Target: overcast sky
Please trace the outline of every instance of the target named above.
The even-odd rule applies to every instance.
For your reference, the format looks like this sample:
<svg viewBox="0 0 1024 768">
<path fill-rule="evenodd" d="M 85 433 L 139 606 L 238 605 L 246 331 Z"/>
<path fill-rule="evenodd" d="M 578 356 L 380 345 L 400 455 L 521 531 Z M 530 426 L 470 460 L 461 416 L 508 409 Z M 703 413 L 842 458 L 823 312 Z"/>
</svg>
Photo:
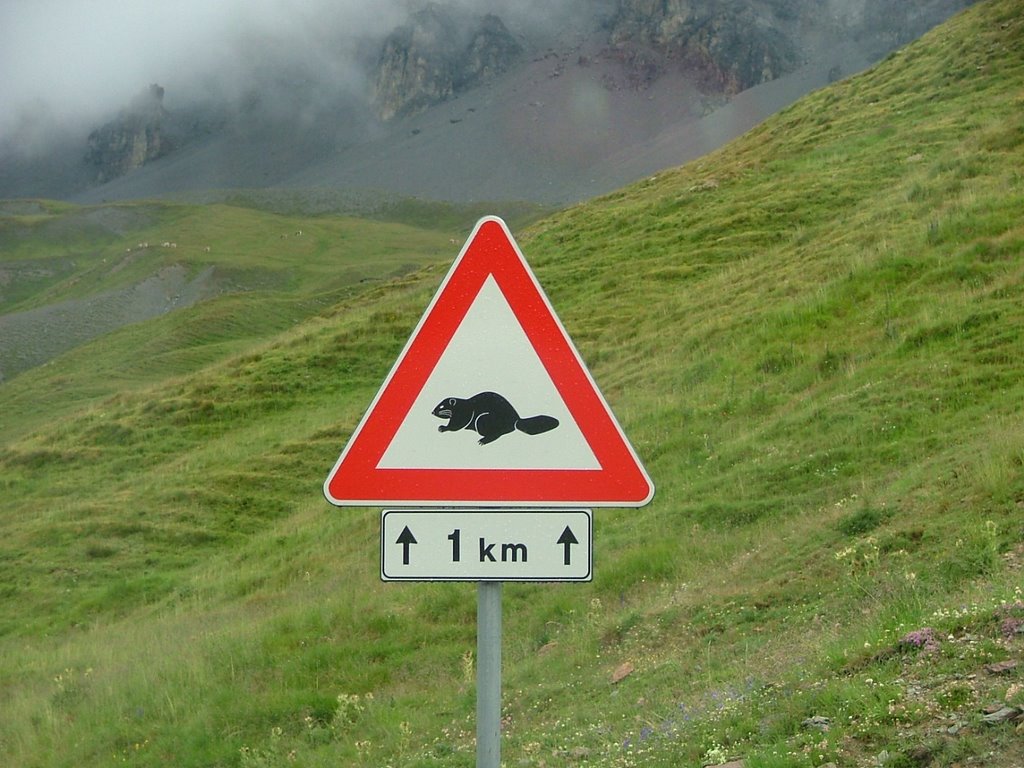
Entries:
<svg viewBox="0 0 1024 768">
<path fill-rule="evenodd" d="M 381 34 L 399 23 L 399 0 L 0 0 L 0 132 L 10 130 L 13 118 L 27 105 L 45 103 L 55 118 L 98 118 L 124 105 L 151 82 L 166 87 L 168 100 L 200 85 L 233 84 L 253 60 L 271 62 L 288 58 L 320 68 L 339 66 L 338 39 L 365 34 Z"/>
<path fill-rule="evenodd" d="M 406 19 L 409 5 L 422 5 L 424 0 L 0 0 L 0 138 L 11 135 L 28 105 L 38 115 L 41 109 L 55 120 L 89 126 L 117 111 L 153 82 L 166 88 L 165 103 L 169 108 L 203 90 L 235 92 L 250 81 L 254 64 L 272 72 L 295 67 L 314 72 L 337 87 L 355 86 L 353 42 L 360 37 L 381 37 Z M 446 4 L 470 7 L 475 12 L 497 12 L 508 22 L 538 19 L 559 10 L 605 7 L 610 0 L 446 0 Z"/>
</svg>

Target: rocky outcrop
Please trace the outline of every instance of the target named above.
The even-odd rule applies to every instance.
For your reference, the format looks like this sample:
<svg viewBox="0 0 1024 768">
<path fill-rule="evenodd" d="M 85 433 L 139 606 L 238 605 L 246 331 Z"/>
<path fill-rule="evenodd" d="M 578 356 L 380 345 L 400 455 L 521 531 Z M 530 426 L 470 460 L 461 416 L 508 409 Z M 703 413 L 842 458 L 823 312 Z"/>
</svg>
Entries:
<svg viewBox="0 0 1024 768">
<path fill-rule="evenodd" d="M 776 78 L 794 69 L 801 61 L 797 46 L 785 31 L 796 13 L 792 0 L 655 0 L 620 0 L 618 11 L 611 23 L 610 44 L 625 62 L 646 73 L 640 81 L 656 76 L 659 69 L 673 65 L 685 68 L 696 74 L 708 89 L 731 94 Z"/>
<path fill-rule="evenodd" d="M 820 57 L 831 45 L 855 43 L 873 59 L 915 38 L 941 20 L 970 4 L 974 0 L 620 0 L 610 24 L 610 49 L 632 72 L 634 85 L 648 84 L 671 66 L 680 67 L 698 76 L 704 88 L 730 95 L 774 79 L 799 67 L 807 57 Z"/>
<path fill-rule="evenodd" d="M 88 164 L 96 169 L 96 181 L 100 183 L 111 180 L 143 165 L 167 153 L 171 148 L 171 143 L 165 135 L 163 127 L 167 114 L 163 106 L 164 88 L 154 84 L 133 100 L 132 104 L 120 113 L 118 117 L 90 133 L 85 159 Z"/>
<path fill-rule="evenodd" d="M 462 91 L 485 82 L 508 69 L 521 53 L 522 48 L 509 32 L 500 18 L 492 14 L 470 20 L 457 16 L 443 6 L 431 3 L 412 16 L 410 23 L 397 29 L 384 40 L 378 61 L 373 91 L 373 104 L 378 117 L 386 121 L 398 116 L 413 114 L 450 98 Z"/>
</svg>

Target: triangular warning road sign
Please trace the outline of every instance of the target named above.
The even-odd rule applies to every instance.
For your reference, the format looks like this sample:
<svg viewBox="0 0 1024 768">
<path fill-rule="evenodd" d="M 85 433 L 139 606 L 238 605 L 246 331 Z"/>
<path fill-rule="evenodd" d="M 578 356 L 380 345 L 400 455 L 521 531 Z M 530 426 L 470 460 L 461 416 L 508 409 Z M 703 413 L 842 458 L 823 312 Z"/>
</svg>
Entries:
<svg viewBox="0 0 1024 768">
<path fill-rule="evenodd" d="M 466 504 L 521 507 L 642 506 L 652 499 L 654 487 L 501 218 L 487 217 L 478 223 L 324 484 L 326 499 L 337 505 L 461 506 Z"/>
</svg>

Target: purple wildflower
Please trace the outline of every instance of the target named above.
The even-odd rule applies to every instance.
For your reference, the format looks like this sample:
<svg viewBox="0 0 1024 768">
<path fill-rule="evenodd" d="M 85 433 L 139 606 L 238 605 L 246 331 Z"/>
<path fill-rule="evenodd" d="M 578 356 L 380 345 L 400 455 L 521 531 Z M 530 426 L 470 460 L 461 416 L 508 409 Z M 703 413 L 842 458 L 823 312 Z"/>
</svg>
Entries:
<svg viewBox="0 0 1024 768">
<path fill-rule="evenodd" d="M 1001 616 L 1000 630 L 1003 637 L 1008 640 L 1013 639 L 1016 635 L 1021 633 L 1024 626 L 1024 602 L 1018 600 L 1013 603 L 1004 605 L 997 610 L 997 614 Z"/>
<path fill-rule="evenodd" d="M 898 643 L 899 647 L 916 650 L 917 649 L 922 649 L 929 653 L 937 652 L 939 648 L 939 642 L 935 632 L 931 627 L 924 627 L 924 628 L 910 632 L 900 639 Z"/>
<path fill-rule="evenodd" d="M 1013 639 L 1024 625 L 1024 619 L 1009 617 L 1001 621 L 1000 629 L 1003 637 L 1008 640 Z"/>
</svg>

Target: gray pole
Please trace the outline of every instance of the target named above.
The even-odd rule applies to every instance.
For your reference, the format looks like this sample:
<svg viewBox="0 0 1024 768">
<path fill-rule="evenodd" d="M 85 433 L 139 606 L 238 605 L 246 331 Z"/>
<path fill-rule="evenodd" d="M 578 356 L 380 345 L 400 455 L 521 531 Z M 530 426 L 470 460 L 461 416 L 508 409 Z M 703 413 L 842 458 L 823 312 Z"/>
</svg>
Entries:
<svg viewBox="0 0 1024 768">
<path fill-rule="evenodd" d="M 478 582 L 477 630 L 477 755 L 476 768 L 500 768 L 501 675 L 502 605 L 502 582 Z"/>
</svg>

